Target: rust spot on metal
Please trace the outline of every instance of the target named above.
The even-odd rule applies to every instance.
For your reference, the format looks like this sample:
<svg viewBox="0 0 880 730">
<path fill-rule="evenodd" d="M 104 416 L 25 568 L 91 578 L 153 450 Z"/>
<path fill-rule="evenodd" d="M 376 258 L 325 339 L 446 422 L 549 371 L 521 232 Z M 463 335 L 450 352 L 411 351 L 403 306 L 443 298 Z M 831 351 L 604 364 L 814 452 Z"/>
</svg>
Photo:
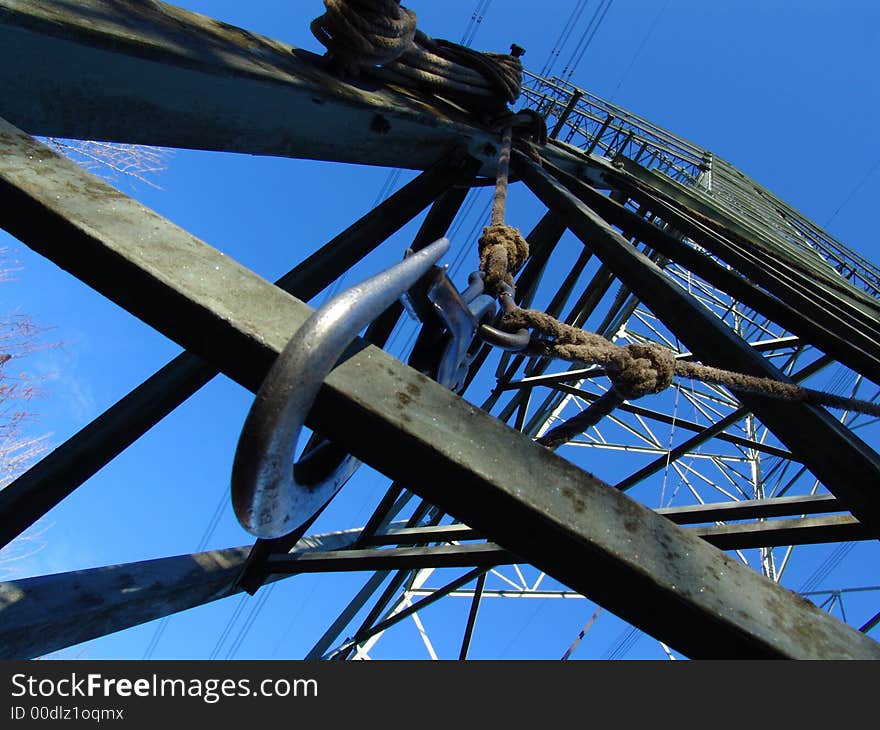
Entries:
<svg viewBox="0 0 880 730">
<path fill-rule="evenodd" d="M 578 514 L 583 514 L 586 510 L 586 503 L 582 497 L 573 489 L 569 487 L 564 487 L 561 492 L 563 496 L 571 502 L 573 510 Z"/>
<path fill-rule="evenodd" d="M 390 132 L 391 128 L 390 122 L 381 114 L 376 114 L 373 118 L 370 125 L 370 130 L 380 135 L 384 135 Z"/>
</svg>

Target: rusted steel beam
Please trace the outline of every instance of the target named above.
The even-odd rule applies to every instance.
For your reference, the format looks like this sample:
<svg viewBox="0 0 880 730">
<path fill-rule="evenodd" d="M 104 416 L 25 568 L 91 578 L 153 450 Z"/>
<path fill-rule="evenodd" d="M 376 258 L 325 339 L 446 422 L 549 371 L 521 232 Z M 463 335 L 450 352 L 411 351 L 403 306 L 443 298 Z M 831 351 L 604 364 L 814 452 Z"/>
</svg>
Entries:
<svg viewBox="0 0 880 730">
<path fill-rule="evenodd" d="M 326 380 L 306 423 L 355 455 L 501 546 L 682 652 L 695 657 L 880 657 L 880 645 L 797 598 L 737 561 L 542 447 L 378 349 L 358 342 Z M 253 391 L 291 336 L 311 312 L 309 307 L 4 122 L 0 122 L 0 223 L 28 245 Z"/>
</svg>

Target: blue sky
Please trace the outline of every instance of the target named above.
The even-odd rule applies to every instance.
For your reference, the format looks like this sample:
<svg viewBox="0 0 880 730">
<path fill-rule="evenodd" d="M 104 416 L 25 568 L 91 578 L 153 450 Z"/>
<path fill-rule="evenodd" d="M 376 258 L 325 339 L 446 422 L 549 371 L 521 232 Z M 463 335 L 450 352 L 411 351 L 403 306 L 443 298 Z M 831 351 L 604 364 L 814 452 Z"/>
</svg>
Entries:
<svg viewBox="0 0 880 730">
<path fill-rule="evenodd" d="M 880 151 L 875 132 L 880 93 L 875 77 L 880 11 L 873 2 L 724 2 L 616 0 L 574 75 L 573 81 L 726 158 L 869 259 L 880 260 L 872 206 L 880 190 Z M 218 378 L 60 505 L 44 520 L 40 552 L 17 565 L 21 577 L 192 552 L 207 534 L 209 549 L 250 543 L 227 507 L 213 531 L 207 532 L 212 513 L 226 498 L 232 453 L 252 396 L 223 378 Z M 118 187 L 270 280 L 274 279 L 372 207 L 388 178 L 388 170 L 327 163 L 176 151 L 156 180 L 159 190 L 121 178 Z M 34 431 L 59 444 L 180 352 L 178 347 L 0 232 L 0 244 L 22 268 L 0 291 L 0 310 L 30 313 L 63 346 L 33 355 L 26 367 L 43 380 Z M 299 658 L 362 581 L 362 576 L 302 576 L 277 585 L 267 599 L 252 598 L 231 624 L 241 599 L 232 598 L 171 619 L 153 655 L 157 658 Z M 586 601 L 486 601 L 472 653 L 474 657 L 560 657 L 596 608 Z M 512 41 L 526 48 L 525 66 L 536 71 L 543 66 L 576 2 L 572 0 L 539 3 L 512 0 L 490 3 L 473 45 L 480 50 L 506 51 Z M 322 50 L 308 31 L 309 21 L 323 10 L 319 1 L 249 3 L 209 0 L 176 4 L 316 52 Z M 421 29 L 436 37 L 461 40 L 477 3 L 468 0 L 433 3 L 412 1 Z M 154 623 L 60 652 L 64 657 L 141 658 L 155 633 Z M 365 468 L 338 513 L 315 529 L 362 524 L 387 482 Z M 424 616 L 439 655 L 455 656 L 468 602 L 440 603 Z M 626 627 L 605 613 L 576 652 L 574 658 L 599 658 L 620 646 Z M 375 656 L 427 656 L 415 626 L 410 621 L 378 644 Z M 471 234 L 480 224 L 481 201 L 457 229 L 453 252 L 465 250 L 460 277 L 476 267 Z M 517 190 L 510 207 L 510 221 L 528 230 L 542 210 Z M 665 655 L 655 642 L 643 637 L 624 656 L 659 658 Z M 830 554 L 832 547 L 805 549 L 804 577 Z M 597 2 L 590 3 L 554 71 L 559 73 Z M 847 558 L 854 565 L 876 559 L 875 546 L 860 543 Z M 389 263 L 385 254 L 370 257 L 347 284 Z M 260 599 L 266 601 L 247 632 L 242 631 Z M 872 578 L 861 572 L 850 579 L 863 586 Z M 851 580 L 842 572 L 822 587 Z M 868 598 L 857 610 L 874 613 Z M 415 231 L 411 225 L 396 240 L 403 241 Z"/>
</svg>

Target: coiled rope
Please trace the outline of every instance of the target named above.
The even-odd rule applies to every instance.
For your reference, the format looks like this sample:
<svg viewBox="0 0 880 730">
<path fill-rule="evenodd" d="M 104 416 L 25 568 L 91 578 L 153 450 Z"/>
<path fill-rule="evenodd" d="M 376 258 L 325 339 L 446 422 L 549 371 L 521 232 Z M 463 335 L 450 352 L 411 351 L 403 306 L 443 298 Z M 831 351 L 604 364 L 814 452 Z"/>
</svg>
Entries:
<svg viewBox="0 0 880 730">
<path fill-rule="evenodd" d="M 449 41 L 431 38 L 416 28 L 416 14 L 400 4 L 399 0 L 324 0 L 326 12 L 311 23 L 311 32 L 327 49 L 327 59 L 338 73 L 352 78 L 369 73 L 389 83 L 441 95 L 470 111 L 498 113 L 519 97 L 522 83 L 522 64 L 518 57 L 525 51 L 514 45 L 510 54 L 482 53 Z"/>
</svg>

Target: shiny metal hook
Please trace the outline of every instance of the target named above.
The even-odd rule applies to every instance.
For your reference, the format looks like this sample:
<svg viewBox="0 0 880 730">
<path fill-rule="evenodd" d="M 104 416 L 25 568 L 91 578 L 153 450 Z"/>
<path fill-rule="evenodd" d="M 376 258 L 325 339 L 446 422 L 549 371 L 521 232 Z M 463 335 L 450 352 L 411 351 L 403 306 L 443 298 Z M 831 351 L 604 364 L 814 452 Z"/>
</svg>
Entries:
<svg viewBox="0 0 880 730">
<path fill-rule="evenodd" d="M 276 538 L 290 533 L 317 512 L 349 478 L 359 463 L 339 448 L 329 444 L 336 457 L 323 469 L 302 469 L 303 461 L 294 464 L 296 448 L 303 425 L 324 380 L 359 332 L 413 286 L 449 248 L 449 239 L 442 238 L 386 270 L 339 294 L 313 313 L 296 333 L 279 356 L 263 382 L 246 419 L 237 447 L 233 466 L 231 487 L 233 507 L 240 524 L 250 533 L 261 538 Z"/>
</svg>

